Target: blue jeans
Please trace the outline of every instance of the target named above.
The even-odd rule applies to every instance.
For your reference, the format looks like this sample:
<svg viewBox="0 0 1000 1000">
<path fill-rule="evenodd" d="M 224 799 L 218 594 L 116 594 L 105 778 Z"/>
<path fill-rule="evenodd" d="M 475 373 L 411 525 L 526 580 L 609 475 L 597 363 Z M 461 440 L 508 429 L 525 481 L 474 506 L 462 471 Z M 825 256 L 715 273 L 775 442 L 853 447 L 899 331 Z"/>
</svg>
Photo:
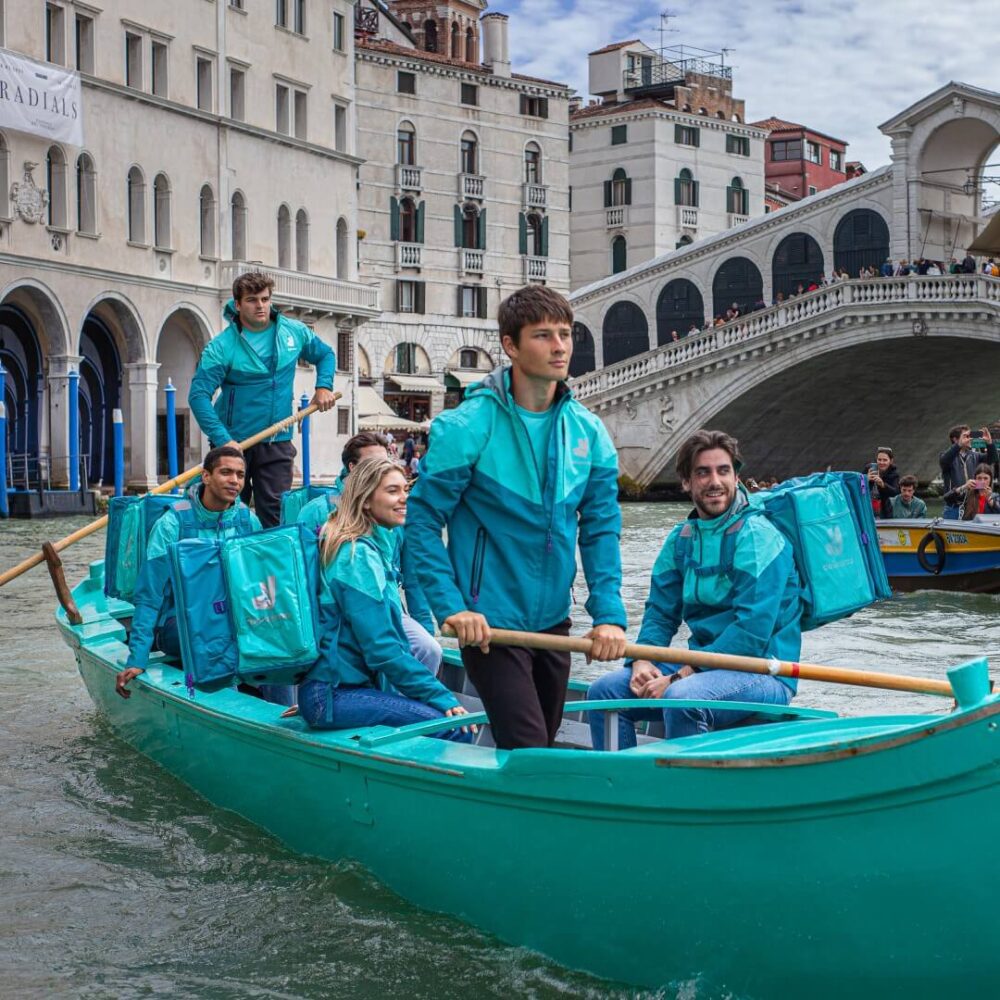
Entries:
<svg viewBox="0 0 1000 1000">
<path fill-rule="evenodd" d="M 311 681 L 300 685 L 298 695 L 299 711 L 307 725 L 315 729 L 352 729 L 380 725 L 400 727 L 415 723 L 444 718 L 442 712 L 421 702 L 366 686 L 350 687 L 336 687 L 327 682 Z M 435 738 L 440 738 L 467 743 L 472 741 L 472 735 L 457 728 L 434 734 Z"/>
<path fill-rule="evenodd" d="M 725 670 L 707 670 L 671 683 L 662 696 L 666 699 L 691 699 L 739 701 L 786 706 L 791 700 L 793 691 L 785 684 L 772 676 Z M 663 720 L 667 740 L 731 727 L 754 713 L 739 711 L 717 711 L 706 709 L 638 709 L 618 712 L 619 749 L 634 747 L 637 742 L 633 722 Z M 636 698 L 629 688 L 632 673 L 629 667 L 606 673 L 590 685 L 586 700 L 603 700 Z M 594 750 L 604 750 L 604 712 L 588 712 Z M 661 671 L 672 672 L 669 665 L 659 664 Z"/>
<path fill-rule="evenodd" d="M 958 506 L 954 507 L 945 505 L 943 512 L 943 518 L 951 520 L 961 520 L 962 512 L 962 507 Z"/>
<path fill-rule="evenodd" d="M 433 636 L 415 619 L 404 613 L 402 617 L 402 624 L 408 640 L 411 652 L 416 659 L 425 666 L 432 675 L 437 676 L 443 659 L 443 654 L 441 646 Z"/>
</svg>

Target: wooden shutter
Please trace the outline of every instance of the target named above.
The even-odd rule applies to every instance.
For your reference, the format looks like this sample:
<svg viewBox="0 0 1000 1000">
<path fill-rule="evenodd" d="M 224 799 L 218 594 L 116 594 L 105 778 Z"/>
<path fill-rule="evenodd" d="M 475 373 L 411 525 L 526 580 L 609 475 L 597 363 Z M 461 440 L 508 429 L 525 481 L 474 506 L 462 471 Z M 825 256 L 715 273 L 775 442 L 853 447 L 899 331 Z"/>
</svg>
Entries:
<svg viewBox="0 0 1000 1000">
<path fill-rule="evenodd" d="M 482 208 L 477 219 L 477 249 L 482 250 L 486 250 L 486 208 Z"/>
<path fill-rule="evenodd" d="M 391 197 L 390 202 L 390 240 L 395 242 L 399 240 L 400 232 L 400 208 L 398 199 L 395 197 Z"/>
<path fill-rule="evenodd" d="M 425 314 L 425 283 L 421 281 L 414 283 L 414 312 L 418 314 Z"/>
<path fill-rule="evenodd" d="M 692 195 L 692 207 L 698 207 L 699 203 L 699 181 L 691 181 Z"/>
<path fill-rule="evenodd" d="M 632 178 L 626 178 L 624 184 L 624 205 L 631 205 L 632 201 Z"/>
<path fill-rule="evenodd" d="M 519 253 L 523 256 L 527 254 L 527 219 L 525 213 L 519 213 Z"/>
<path fill-rule="evenodd" d="M 461 248 L 463 245 L 463 215 L 462 206 L 456 204 L 454 207 L 454 234 L 455 246 Z"/>
<path fill-rule="evenodd" d="M 395 281 L 395 312 L 401 312 L 402 296 L 402 286 L 403 282 L 400 280 Z"/>
<path fill-rule="evenodd" d="M 680 124 L 675 124 L 675 132 L 674 139 L 675 143 L 679 144 L 683 144 L 683 134 L 682 130 L 683 128 Z"/>
<path fill-rule="evenodd" d="M 549 251 L 549 218 L 546 216 L 542 219 L 540 245 L 540 256 L 544 257 L 548 257 Z"/>
<path fill-rule="evenodd" d="M 476 289 L 477 307 L 477 317 L 484 320 L 487 316 L 488 292 L 487 286 L 480 286 Z"/>
<path fill-rule="evenodd" d="M 425 238 L 424 234 L 425 230 L 425 202 L 421 201 L 417 207 L 415 218 L 415 242 L 423 245 Z"/>
<path fill-rule="evenodd" d="M 727 212 L 732 213 L 737 212 L 736 204 L 735 189 L 731 186 L 727 186 L 726 191 L 726 207 Z"/>
<path fill-rule="evenodd" d="M 613 202 L 613 190 L 612 186 L 613 182 L 607 179 L 604 183 L 604 207 L 611 207 Z"/>
<path fill-rule="evenodd" d="M 527 95 L 522 93 L 520 96 L 520 114 L 525 115 L 528 113 L 527 108 Z"/>
<path fill-rule="evenodd" d="M 540 117 L 544 118 L 548 118 L 549 114 L 548 109 L 548 98 L 539 98 L 539 107 Z"/>
<path fill-rule="evenodd" d="M 683 204 L 682 197 L 682 182 L 680 176 L 674 179 L 674 192 L 675 204 L 679 205 Z"/>
<path fill-rule="evenodd" d="M 457 288 L 457 310 L 456 314 L 458 317 L 462 317 L 464 313 L 464 286 L 460 285 Z"/>
</svg>

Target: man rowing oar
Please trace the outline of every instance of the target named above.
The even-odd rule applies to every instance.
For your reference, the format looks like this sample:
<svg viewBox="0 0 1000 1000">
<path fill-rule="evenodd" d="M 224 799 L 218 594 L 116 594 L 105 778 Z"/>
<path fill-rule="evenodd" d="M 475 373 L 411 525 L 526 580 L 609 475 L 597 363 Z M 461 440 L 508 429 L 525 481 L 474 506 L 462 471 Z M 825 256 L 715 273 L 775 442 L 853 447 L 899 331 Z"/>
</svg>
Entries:
<svg viewBox="0 0 1000 1000">
<path fill-rule="evenodd" d="M 637 644 L 668 647 L 683 619 L 691 630 L 690 649 L 787 661 L 799 660 L 801 644 L 801 589 L 791 546 L 782 533 L 764 516 L 753 516 L 736 479 L 740 464 L 737 440 L 722 432 L 699 430 L 682 444 L 676 466 L 684 490 L 689 493 L 695 508 L 687 520 L 670 531 L 654 566 L 648 600 Z M 587 694 L 589 700 L 648 698 L 720 700 L 787 705 L 796 691 L 796 679 L 721 669 L 700 672 L 691 666 L 635 660 L 593 682 Z M 634 721 L 663 719 L 667 739 L 733 726 L 752 713 L 693 708 L 672 710 L 642 709 L 619 712 L 619 749 L 636 746 Z M 604 713 L 589 713 L 594 750 L 604 749 Z"/>
<path fill-rule="evenodd" d="M 550 747 L 560 726 L 570 667 L 570 653 L 489 646 L 490 626 L 567 635 L 578 542 L 590 594 L 586 605 L 593 622 L 591 658 L 603 661 L 624 655 L 626 615 L 621 598 L 620 511 L 617 501 L 617 453 L 601 421 L 573 399 L 565 382 L 572 350 L 572 308 L 564 298 L 545 286 L 523 287 L 501 303 L 498 315 L 502 347 L 512 361 L 469 390 L 461 406 L 437 416 L 432 426 L 430 446 L 411 496 L 403 562 L 419 581 L 438 621 L 458 635 L 465 667 L 488 712 L 497 748 Z M 447 550 L 441 538 L 447 527 Z"/>
</svg>

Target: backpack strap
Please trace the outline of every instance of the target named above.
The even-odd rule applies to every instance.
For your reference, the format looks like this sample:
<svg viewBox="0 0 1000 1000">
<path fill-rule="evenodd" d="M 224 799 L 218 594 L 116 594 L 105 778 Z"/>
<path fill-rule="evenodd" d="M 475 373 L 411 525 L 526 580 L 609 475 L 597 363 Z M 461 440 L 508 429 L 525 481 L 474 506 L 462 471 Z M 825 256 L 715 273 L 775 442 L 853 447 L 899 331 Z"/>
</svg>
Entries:
<svg viewBox="0 0 1000 1000">
<path fill-rule="evenodd" d="M 690 567 L 697 577 L 702 578 L 731 574 L 734 566 L 737 536 L 749 516 L 765 512 L 757 509 L 748 509 L 735 521 L 726 528 L 721 541 L 719 563 L 713 566 L 697 566 L 689 567 L 693 530 L 690 524 L 686 523 L 675 540 L 675 560 L 683 575 Z"/>
<path fill-rule="evenodd" d="M 686 521 L 675 538 L 674 549 L 675 564 L 680 571 L 682 575 L 686 572 L 691 550 L 692 544 L 691 540 L 693 531 L 690 521 Z"/>
<path fill-rule="evenodd" d="M 237 514 L 237 531 L 239 535 L 245 535 L 252 534 L 254 530 L 249 507 L 241 502 Z"/>
<path fill-rule="evenodd" d="M 180 539 L 184 539 L 197 537 L 199 528 L 198 522 L 195 516 L 193 506 L 189 500 L 181 500 L 170 507 L 169 512 L 177 518 L 180 524 Z"/>
</svg>

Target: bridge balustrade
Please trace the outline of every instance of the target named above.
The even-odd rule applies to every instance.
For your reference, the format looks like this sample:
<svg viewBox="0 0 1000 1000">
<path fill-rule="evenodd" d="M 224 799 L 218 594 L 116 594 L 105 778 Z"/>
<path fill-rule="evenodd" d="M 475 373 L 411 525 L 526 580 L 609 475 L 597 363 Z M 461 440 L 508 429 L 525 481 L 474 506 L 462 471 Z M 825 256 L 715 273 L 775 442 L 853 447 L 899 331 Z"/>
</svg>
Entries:
<svg viewBox="0 0 1000 1000">
<path fill-rule="evenodd" d="M 765 337 L 774 330 L 805 323 L 847 306 L 858 304 L 888 304 L 910 302 L 1000 301 L 1000 280 L 986 275 L 947 275 L 844 280 L 753 313 L 741 316 L 725 324 L 571 380 L 574 394 L 580 401 L 599 395 L 669 369 L 676 368 L 742 343 L 751 343 Z"/>
</svg>

